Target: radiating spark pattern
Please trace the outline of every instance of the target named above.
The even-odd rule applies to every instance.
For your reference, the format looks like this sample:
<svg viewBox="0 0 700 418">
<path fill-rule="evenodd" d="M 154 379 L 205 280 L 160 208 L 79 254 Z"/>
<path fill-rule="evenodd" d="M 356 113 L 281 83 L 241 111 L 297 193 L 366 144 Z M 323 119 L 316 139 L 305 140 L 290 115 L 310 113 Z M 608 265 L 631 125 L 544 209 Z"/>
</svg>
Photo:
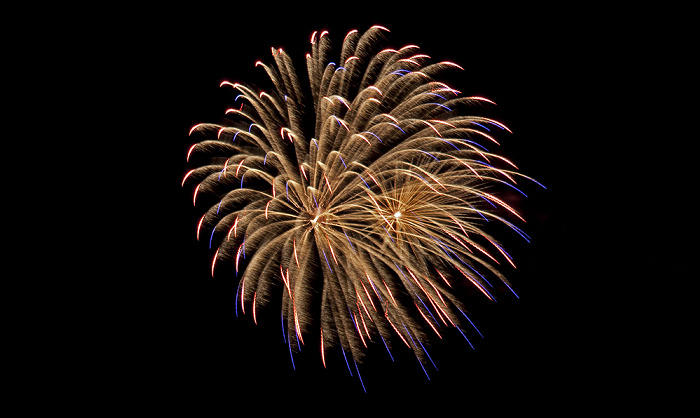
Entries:
<svg viewBox="0 0 700 418">
<path fill-rule="evenodd" d="M 203 139 L 188 149 L 187 160 L 198 167 L 187 172 L 181 184 L 194 185 L 193 204 L 205 195 L 216 201 L 197 224 L 197 238 L 206 230 L 214 256 L 210 271 L 224 270 L 224 259 L 236 265 L 229 274 L 241 275 L 236 297 L 236 311 L 249 309 L 257 323 L 259 308 L 281 307 L 283 333 L 292 358 L 310 338 L 320 338 L 320 356 L 325 367 L 329 347 L 340 347 L 351 375 L 349 353 L 356 372 L 369 343 L 382 343 L 391 354 L 394 344 L 404 344 L 413 350 L 423 369 L 434 363 L 425 348 L 432 336 L 439 338 L 452 325 L 463 335 L 478 331 L 464 312 L 468 310 L 458 293 L 470 287 L 494 301 L 496 290 L 487 276 L 494 277 L 512 288 L 496 266 L 516 264 L 500 243 L 483 229 L 489 222 L 500 222 L 528 241 L 527 235 L 506 218 L 524 220 L 519 213 L 494 194 L 502 183 L 516 189 L 516 178 L 531 179 L 515 171 L 513 163 L 487 150 L 481 143 L 493 146 L 500 131 L 510 132 L 505 125 L 489 118 L 469 115 L 470 105 L 496 104 L 482 97 L 467 97 L 433 78 L 442 70 L 458 71 L 462 67 L 451 62 L 430 63 L 430 56 L 417 53 L 418 46 L 379 50 L 378 45 L 388 30 L 376 25 L 363 34 L 352 30 L 344 39 L 338 65 L 330 61 L 330 39 L 327 32 L 311 35 L 311 52 L 305 56 L 310 92 L 304 89 L 290 57 L 281 49 L 272 48 L 273 65 L 258 61 L 255 66 L 264 69 L 273 86 L 272 91 L 259 91 L 240 83 L 222 82 L 221 87 L 235 89 L 240 109 L 228 109 L 226 124 L 196 124 L 189 135 Z"/>
</svg>

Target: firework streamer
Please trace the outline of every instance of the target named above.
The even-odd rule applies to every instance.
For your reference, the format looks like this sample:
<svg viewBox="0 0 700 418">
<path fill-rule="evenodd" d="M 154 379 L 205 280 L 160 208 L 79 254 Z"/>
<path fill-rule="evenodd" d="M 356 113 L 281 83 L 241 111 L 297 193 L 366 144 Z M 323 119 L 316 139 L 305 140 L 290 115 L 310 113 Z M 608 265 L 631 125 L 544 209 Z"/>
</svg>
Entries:
<svg viewBox="0 0 700 418">
<path fill-rule="evenodd" d="M 516 179 L 526 179 L 510 161 L 490 151 L 501 132 L 510 132 L 504 124 L 486 117 L 471 116 L 469 110 L 495 104 L 486 98 L 466 96 L 434 78 L 441 71 L 462 69 L 452 62 L 433 62 L 413 44 L 396 50 L 379 48 L 388 29 L 376 25 L 363 34 L 352 30 L 344 39 L 338 61 L 330 61 L 331 44 L 327 31 L 311 35 L 311 52 L 305 57 L 309 83 L 302 83 L 290 57 L 281 49 L 272 49 L 273 64 L 257 62 L 271 80 L 270 92 L 226 81 L 220 85 L 233 91 L 236 105 L 226 111 L 226 123 L 194 125 L 189 135 L 200 140 L 188 150 L 187 160 L 198 167 L 188 172 L 182 183 L 194 185 L 194 204 L 204 194 L 215 202 L 197 224 L 197 239 L 206 240 L 214 253 L 211 270 L 213 276 L 226 260 L 240 279 L 235 307 L 256 317 L 256 310 L 277 305 L 281 310 L 283 333 L 291 355 L 303 346 L 319 347 L 324 367 L 328 348 L 340 347 L 351 374 L 371 343 L 384 345 L 390 354 L 396 345 L 405 345 L 414 352 L 424 370 L 434 364 L 425 347 L 431 338 L 440 338 L 452 326 L 463 335 L 476 332 L 457 290 L 470 286 L 488 299 L 496 300 L 495 279 L 512 290 L 499 267 L 515 264 L 498 240 L 483 229 L 490 222 L 502 223 L 527 240 L 527 235 L 513 223 L 524 221 L 519 213 L 495 194 L 503 183 L 517 190 Z"/>
</svg>

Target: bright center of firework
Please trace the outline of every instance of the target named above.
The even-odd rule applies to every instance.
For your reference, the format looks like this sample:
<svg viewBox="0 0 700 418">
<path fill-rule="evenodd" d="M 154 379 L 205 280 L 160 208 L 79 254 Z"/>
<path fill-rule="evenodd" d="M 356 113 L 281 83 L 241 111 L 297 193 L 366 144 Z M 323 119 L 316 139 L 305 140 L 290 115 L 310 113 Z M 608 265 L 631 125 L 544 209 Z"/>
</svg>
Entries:
<svg viewBox="0 0 700 418">
<path fill-rule="evenodd" d="M 398 219 L 402 214 L 400 211 L 397 211 L 394 215 L 394 217 Z"/>
<path fill-rule="evenodd" d="M 309 215 L 310 219 L 309 220 L 314 227 L 324 222 L 326 218 L 326 214 L 320 211 L 322 210 L 318 209 L 315 213 L 310 213 Z"/>
</svg>

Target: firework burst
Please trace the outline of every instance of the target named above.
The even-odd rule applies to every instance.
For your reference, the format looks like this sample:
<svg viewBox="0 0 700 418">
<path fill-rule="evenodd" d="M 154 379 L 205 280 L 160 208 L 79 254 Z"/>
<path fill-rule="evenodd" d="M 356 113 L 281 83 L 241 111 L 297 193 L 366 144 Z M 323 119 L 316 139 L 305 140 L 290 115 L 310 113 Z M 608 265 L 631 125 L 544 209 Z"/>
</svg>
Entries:
<svg viewBox="0 0 700 418">
<path fill-rule="evenodd" d="M 330 63 L 330 40 L 326 32 L 311 35 L 311 53 L 306 56 L 308 84 L 302 84 L 289 56 L 281 49 L 272 49 L 273 65 L 256 62 L 268 75 L 273 87 L 268 93 L 239 83 L 220 83 L 236 92 L 236 107 L 227 110 L 224 124 L 201 123 L 191 128 L 190 136 L 203 138 L 188 150 L 187 160 L 199 166 L 188 172 L 181 183 L 194 185 L 193 204 L 204 194 L 214 203 L 197 224 L 197 239 L 207 241 L 214 252 L 211 265 L 212 276 L 228 260 L 231 273 L 240 277 L 235 307 L 257 320 L 257 312 L 263 305 L 281 307 L 283 331 L 291 354 L 305 346 L 318 346 L 324 366 L 328 348 L 340 346 L 352 373 L 371 342 L 383 344 L 390 353 L 396 343 L 410 348 L 423 366 L 433 363 L 425 347 L 431 335 L 441 338 L 446 329 L 456 327 L 462 335 L 475 332 L 457 292 L 467 284 L 487 298 L 495 301 L 493 279 L 510 286 L 497 267 L 501 264 L 515 265 L 500 243 L 482 228 L 489 222 L 502 223 L 527 240 L 527 235 L 513 223 L 523 221 L 521 215 L 495 194 L 496 186 L 516 187 L 516 178 L 525 178 L 509 160 L 488 151 L 500 132 L 509 130 L 504 124 L 490 118 L 468 115 L 467 109 L 495 104 L 484 97 L 462 97 L 460 92 L 433 78 L 440 70 L 461 68 L 452 62 L 433 62 L 415 46 L 380 50 L 378 46 L 387 29 L 376 25 L 363 34 L 352 30 L 344 39 L 339 61 Z"/>
</svg>

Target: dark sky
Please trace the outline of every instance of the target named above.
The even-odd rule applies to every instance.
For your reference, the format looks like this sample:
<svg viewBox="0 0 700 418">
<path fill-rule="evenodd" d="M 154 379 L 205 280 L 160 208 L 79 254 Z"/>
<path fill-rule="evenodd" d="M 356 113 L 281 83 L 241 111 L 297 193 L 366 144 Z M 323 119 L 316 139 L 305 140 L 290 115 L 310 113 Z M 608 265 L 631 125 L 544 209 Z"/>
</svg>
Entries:
<svg viewBox="0 0 700 418">
<path fill-rule="evenodd" d="M 568 411 L 589 408 L 610 397 L 616 382 L 629 380 L 627 361 L 615 347 L 620 320 L 607 317 L 616 309 L 609 279 L 618 269 L 605 249 L 597 248 L 587 217 L 594 208 L 587 184 L 593 179 L 581 154 L 592 152 L 585 131 L 586 115 L 596 111 L 585 98 L 601 92 L 594 75 L 607 55 L 569 12 L 546 19 L 546 9 L 500 15 L 498 11 L 454 10 L 388 12 L 356 13 L 339 9 L 293 19 L 283 10 L 251 7 L 239 9 L 162 13 L 134 46 L 131 74 L 139 74 L 137 106 L 147 110 L 139 134 L 149 180 L 141 179 L 135 194 L 142 198 L 137 258 L 149 267 L 135 275 L 139 285 L 139 317 L 124 349 L 133 386 L 123 396 L 172 410 L 218 407 L 236 414 L 249 405 L 259 412 L 289 410 L 339 412 L 344 410 L 409 411 L 416 407 L 456 412 Z M 381 350 L 373 353 L 379 356 L 360 369 L 368 394 L 336 358 L 332 367 L 324 371 L 316 354 L 302 353 L 294 371 L 277 322 L 253 326 L 250 316 L 234 317 L 234 290 L 231 279 L 209 276 L 211 254 L 194 236 L 201 208 L 191 208 L 191 188 L 179 186 L 186 169 L 185 154 L 192 141 L 186 134 L 196 122 L 218 122 L 234 96 L 218 87 L 222 80 L 265 83 L 264 71 L 253 67 L 256 60 L 270 61 L 270 47 L 282 47 L 290 53 L 299 71 L 305 71 L 304 58 L 312 31 L 327 30 L 337 47 L 350 29 L 366 30 L 375 23 L 389 28 L 387 46 L 417 45 L 435 60 L 452 60 L 466 69 L 448 74 L 450 85 L 468 95 L 485 96 L 498 103 L 494 115 L 513 130 L 514 135 L 502 138 L 502 151 L 525 172 L 549 187 L 546 191 L 530 186 L 530 198 L 522 203 L 533 244 L 516 246 L 513 253 L 519 270 L 508 272 L 521 298 L 483 306 L 483 315 L 477 321 L 485 339 L 476 341 L 473 351 L 459 335 L 452 335 L 433 349 L 438 371 L 429 369 L 429 381 L 409 352 L 392 363 Z M 642 326 L 630 324 L 624 332 L 636 335 Z"/>
</svg>

